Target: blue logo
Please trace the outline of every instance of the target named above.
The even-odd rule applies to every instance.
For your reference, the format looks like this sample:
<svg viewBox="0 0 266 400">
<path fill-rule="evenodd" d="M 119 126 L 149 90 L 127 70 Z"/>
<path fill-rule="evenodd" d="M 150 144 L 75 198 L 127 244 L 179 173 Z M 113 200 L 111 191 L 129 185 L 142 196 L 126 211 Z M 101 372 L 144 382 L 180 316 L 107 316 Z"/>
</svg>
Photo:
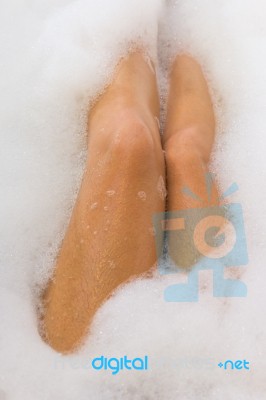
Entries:
<svg viewBox="0 0 266 400">
<path fill-rule="evenodd" d="M 124 369 L 129 370 L 147 370 L 148 368 L 148 355 L 143 358 L 135 358 L 131 360 L 126 357 L 128 356 L 126 356 L 119 358 L 107 358 L 103 356 L 101 356 L 93 359 L 91 364 L 93 369 L 98 370 L 103 370 L 101 369 L 108 370 L 108 369 L 112 370 L 112 374 L 115 375 Z"/>
<path fill-rule="evenodd" d="M 160 274 L 177 273 L 185 269 L 189 270 L 187 283 L 170 285 L 165 290 L 164 297 L 167 302 L 198 302 L 199 292 L 198 273 L 202 270 L 213 270 L 213 297 L 245 297 L 247 293 L 247 286 L 239 280 L 229 279 L 224 279 L 224 268 L 229 267 L 242 266 L 248 264 L 248 258 L 242 208 L 237 202 L 223 205 L 167 212 L 154 214 L 153 220 L 158 259 L 165 258 L 166 248 L 173 265 L 169 267 L 169 262 L 158 265 Z M 222 199 L 237 190 L 237 185 L 233 184 L 222 197 Z M 167 246 L 162 248 L 162 238 L 164 238 Z M 190 195 L 189 189 L 183 191 Z"/>
<path fill-rule="evenodd" d="M 250 366 L 249 368 L 250 362 L 244 359 L 245 360 L 235 360 L 237 361 L 228 360 L 223 363 L 221 362 L 218 364 L 219 368 L 226 370 L 228 369 L 233 370 L 241 370 L 245 369 L 246 370 L 250 370 Z"/>
</svg>

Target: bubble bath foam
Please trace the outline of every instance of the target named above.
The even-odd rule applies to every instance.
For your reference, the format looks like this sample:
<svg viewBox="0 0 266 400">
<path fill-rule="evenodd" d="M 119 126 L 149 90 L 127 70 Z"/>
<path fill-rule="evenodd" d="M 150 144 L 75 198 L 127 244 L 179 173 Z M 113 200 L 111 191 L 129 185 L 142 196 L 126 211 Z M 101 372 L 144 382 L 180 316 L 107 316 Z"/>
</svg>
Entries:
<svg viewBox="0 0 266 400">
<path fill-rule="evenodd" d="M 262 400 L 265 396 L 266 300 L 265 293 L 266 185 L 265 137 L 266 127 L 265 109 L 266 99 L 266 30 L 265 19 L 266 5 L 264 0 L 175 0 L 171 1 L 147 0 L 81 0 L 77 1 L 3 0 L 0 6 L 0 43 L 1 53 L 0 74 L 1 100 L 0 115 L 1 133 L 0 137 L 1 249 L 0 272 L 0 400 L 88 399 L 97 400 L 121 399 L 220 400 Z M 230 265 L 223 279 L 240 279 L 247 288 L 246 297 L 213 296 L 213 273 L 207 269 L 199 271 L 198 301 L 164 301 L 165 289 L 173 285 L 186 283 L 187 276 L 177 273 L 161 274 L 159 269 L 150 279 L 138 279 L 120 288 L 96 314 L 91 333 L 83 347 L 75 354 L 64 356 L 57 353 L 44 343 L 39 336 L 36 312 L 40 290 L 50 276 L 59 245 L 63 237 L 82 177 L 86 155 L 86 117 L 90 104 L 110 80 L 118 60 L 129 51 L 136 42 L 141 43 L 156 62 L 161 92 L 163 124 L 167 69 L 174 55 L 186 50 L 199 60 L 209 81 L 218 121 L 217 138 L 210 170 L 216 174 L 223 193 L 236 181 L 239 190 L 231 194 L 230 202 L 241 204 L 245 229 L 248 260 L 243 266 Z M 124 368 L 114 375 L 108 368 L 97 370 L 91 367 L 90 361 L 101 356 L 107 360 L 127 358 L 133 360 L 148 358 L 148 368 L 128 370 Z"/>
</svg>

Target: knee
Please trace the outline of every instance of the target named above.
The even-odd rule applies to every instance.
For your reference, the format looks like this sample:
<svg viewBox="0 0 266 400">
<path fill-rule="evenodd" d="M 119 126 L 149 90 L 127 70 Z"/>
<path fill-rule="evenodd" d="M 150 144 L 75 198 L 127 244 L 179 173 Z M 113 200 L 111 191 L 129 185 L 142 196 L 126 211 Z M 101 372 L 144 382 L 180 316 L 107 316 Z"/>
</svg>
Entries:
<svg viewBox="0 0 266 400">
<path fill-rule="evenodd" d="M 170 138 L 164 143 L 165 151 L 166 163 L 170 166 L 179 165 L 179 168 L 183 166 L 185 167 L 198 161 L 205 165 L 207 165 L 209 161 L 211 150 L 211 148 L 208 143 L 207 143 L 202 140 L 203 134 L 202 135 L 203 128 L 199 126 L 192 126 L 180 130 L 170 136 Z"/>
<path fill-rule="evenodd" d="M 130 115 L 118 125 L 120 126 L 114 129 L 117 133 L 111 136 L 110 145 L 110 150 L 115 153 L 117 153 L 122 156 L 142 156 L 146 157 L 152 152 L 153 148 L 152 132 L 148 127 L 138 116 Z"/>
<path fill-rule="evenodd" d="M 131 112 L 123 112 L 120 116 L 116 115 L 116 118 L 109 124 L 108 131 L 104 138 L 105 146 L 108 155 L 111 159 L 120 160 L 121 166 L 132 165 L 136 168 L 143 168 L 152 162 L 161 162 L 163 158 L 163 154 L 159 134 L 154 127 L 149 126 L 141 117 L 130 111 Z"/>
</svg>

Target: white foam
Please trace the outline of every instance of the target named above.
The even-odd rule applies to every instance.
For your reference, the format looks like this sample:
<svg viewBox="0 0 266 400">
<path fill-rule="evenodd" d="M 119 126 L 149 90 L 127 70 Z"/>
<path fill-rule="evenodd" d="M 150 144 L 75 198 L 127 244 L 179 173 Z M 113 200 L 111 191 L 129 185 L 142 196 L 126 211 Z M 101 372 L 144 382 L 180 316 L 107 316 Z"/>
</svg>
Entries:
<svg viewBox="0 0 266 400">
<path fill-rule="evenodd" d="M 255 400 L 263 398 L 265 391 L 264 369 L 265 329 L 265 219 L 266 215 L 265 120 L 266 85 L 264 77 L 266 68 L 265 23 L 265 1 L 233 0 L 229 2 L 206 0 L 169 1 L 162 11 L 163 2 L 158 0 L 69 1 L 65 0 L 19 2 L 11 0 L 0 5 L 1 53 L 0 77 L 1 97 L 0 119 L 1 123 L 1 256 L 0 275 L 1 288 L 0 303 L 1 320 L 0 339 L 0 399 L 115 399 L 214 399 Z M 73 367 L 76 355 L 62 359 L 39 338 L 35 312 L 37 287 L 44 284 L 49 275 L 58 246 L 63 235 L 80 182 L 86 156 L 86 135 L 85 124 L 87 108 L 96 93 L 100 93 L 112 75 L 116 62 L 137 39 L 147 47 L 154 60 L 157 32 L 157 23 L 160 18 L 160 36 L 161 86 L 166 89 L 164 74 L 168 62 L 177 51 L 188 50 L 200 60 L 210 81 L 219 117 L 219 129 L 212 168 L 217 173 L 223 191 L 235 180 L 241 189 L 231 199 L 243 205 L 250 262 L 240 278 L 248 284 L 248 297 L 241 299 L 220 299 L 212 297 L 212 278 L 209 272 L 201 273 L 201 294 L 199 302 L 189 304 L 167 303 L 162 299 L 165 287 L 185 278 L 181 274 L 138 280 L 123 288 L 105 304 L 96 317 L 92 335 L 78 355 L 84 361 L 81 368 Z M 151 367 L 146 373 L 122 372 L 114 376 L 107 372 L 97 372 L 84 367 L 91 356 L 101 355 L 118 357 L 127 354 L 133 357 L 149 354 Z M 216 367 L 218 362 L 229 358 L 246 358 L 251 362 L 251 372 L 237 371 L 228 374 Z"/>
</svg>

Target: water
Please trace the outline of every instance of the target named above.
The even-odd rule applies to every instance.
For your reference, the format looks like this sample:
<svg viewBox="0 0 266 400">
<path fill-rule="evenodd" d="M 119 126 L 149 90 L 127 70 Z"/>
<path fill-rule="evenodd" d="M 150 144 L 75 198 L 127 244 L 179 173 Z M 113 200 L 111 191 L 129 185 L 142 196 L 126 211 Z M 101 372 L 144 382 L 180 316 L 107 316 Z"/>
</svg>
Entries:
<svg viewBox="0 0 266 400">
<path fill-rule="evenodd" d="M 142 200 L 143 201 L 145 201 L 147 197 L 146 193 L 144 191 L 140 191 L 139 193 L 138 191 L 138 198 Z"/>
<path fill-rule="evenodd" d="M 266 47 L 265 0 L 188 0 L 163 2 L 158 0 L 115 0 L 83 1 L 57 0 L 42 2 L 38 0 L 3 0 L 0 7 L 1 51 L 0 76 L 1 98 L 0 118 L 1 122 L 1 181 L 1 228 L 0 305 L 1 315 L 0 342 L 0 399 L 70 399 L 150 399 L 261 400 L 265 395 L 265 278 L 266 163 L 265 158 Z M 212 162 L 212 171 L 217 173 L 223 191 L 236 181 L 240 189 L 230 199 L 243 205 L 250 263 L 241 269 L 241 278 L 248 286 L 248 297 L 240 299 L 212 298 L 212 277 L 208 271 L 201 273 L 201 293 L 199 303 L 165 303 L 163 293 L 167 285 L 186 280 L 185 276 L 170 275 L 161 277 L 155 271 L 154 278 L 135 281 L 120 290 L 97 314 L 90 337 L 79 354 L 61 358 L 41 340 L 38 334 L 35 309 L 40 288 L 48 279 L 56 252 L 64 233 L 80 182 L 86 156 L 86 114 L 89 104 L 109 80 L 118 59 L 137 39 L 146 46 L 151 57 L 155 55 L 158 20 L 160 45 L 159 55 L 162 96 L 165 91 L 165 70 L 176 51 L 188 50 L 201 61 L 211 86 L 219 124 L 216 146 Z M 139 371 L 121 372 L 114 376 L 108 371 L 94 371 L 88 367 L 91 358 L 103 355 L 107 357 L 142 357 L 147 354 L 150 358 L 150 369 L 144 373 Z M 222 371 L 216 364 L 229 358 L 250 360 L 251 371 Z"/>
</svg>

